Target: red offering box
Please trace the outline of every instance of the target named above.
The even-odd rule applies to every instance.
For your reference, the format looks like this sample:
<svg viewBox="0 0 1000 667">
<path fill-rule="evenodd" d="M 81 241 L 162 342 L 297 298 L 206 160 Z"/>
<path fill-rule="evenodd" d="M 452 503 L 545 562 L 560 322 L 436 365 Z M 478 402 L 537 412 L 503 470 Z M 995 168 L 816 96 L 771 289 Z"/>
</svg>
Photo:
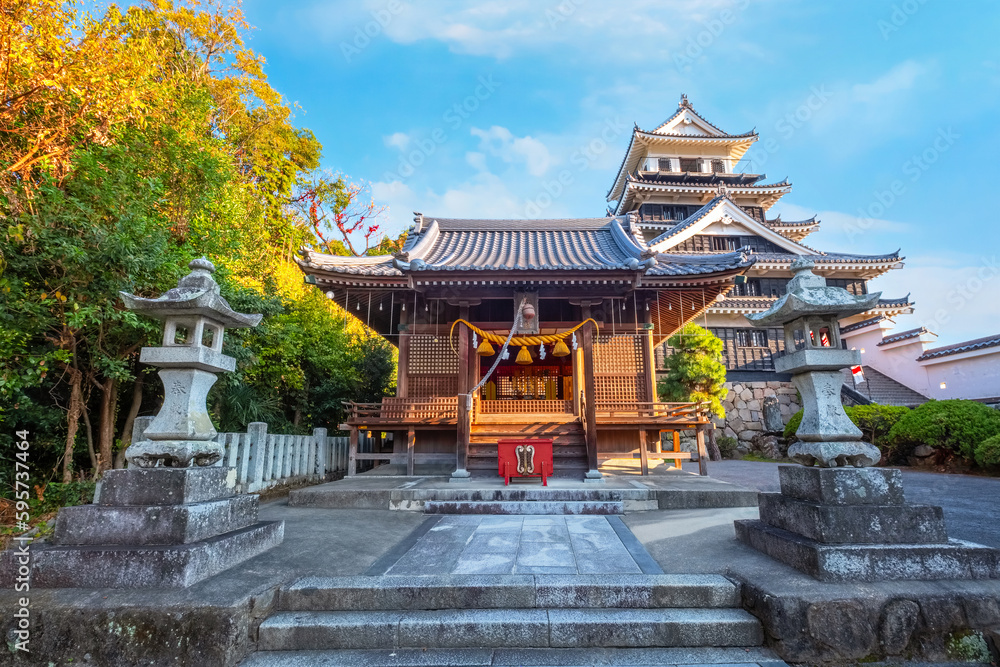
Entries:
<svg viewBox="0 0 1000 667">
<path fill-rule="evenodd" d="M 553 468 L 553 439 L 500 439 L 498 443 L 498 453 L 499 475 L 505 478 L 505 485 L 509 485 L 510 477 L 541 477 L 543 486 L 547 486 L 547 477 L 551 476 Z"/>
</svg>

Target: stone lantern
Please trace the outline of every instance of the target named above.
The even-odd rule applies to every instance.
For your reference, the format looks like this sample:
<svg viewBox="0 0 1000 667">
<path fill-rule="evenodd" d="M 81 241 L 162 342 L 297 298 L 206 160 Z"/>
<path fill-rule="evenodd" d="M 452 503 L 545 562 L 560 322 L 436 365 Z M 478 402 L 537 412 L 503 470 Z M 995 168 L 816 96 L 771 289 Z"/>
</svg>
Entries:
<svg viewBox="0 0 1000 667">
<path fill-rule="evenodd" d="M 164 322 L 162 347 L 143 347 L 139 361 L 160 368 L 158 373 L 164 386 L 164 403 L 144 434 L 144 439 L 130 446 L 125 455 L 130 466 L 149 468 L 159 465 L 166 467 L 210 466 L 218 462 L 224 453 L 222 445 L 214 441 L 217 434 L 207 410 L 206 396 L 216 380 L 216 373 L 235 370 L 235 360 L 221 352 L 225 328 L 252 327 L 258 324 L 262 315 L 236 313 L 221 295 L 219 287 L 212 277 L 215 266 L 205 258 L 190 262 L 191 273 L 180 280 L 177 286 L 154 300 L 121 293 L 127 309 Z"/>
<path fill-rule="evenodd" d="M 140 360 L 158 368 L 166 393 L 161 409 L 145 430 L 144 438 L 127 448 L 128 469 L 105 471 L 92 504 L 61 508 L 49 543 L 32 545 L 31 580 L 33 588 L 184 588 L 253 557 L 283 542 L 283 521 L 258 521 L 258 496 L 239 493 L 236 468 L 216 466 L 223 453 L 206 407 L 206 396 L 220 371 L 233 371 L 236 360 L 221 353 L 225 327 L 254 327 L 262 316 L 235 313 L 224 299 L 211 275 L 215 267 L 205 258 L 190 262 L 191 272 L 159 298 L 148 299 L 122 294 L 126 306 L 133 311 L 164 322 L 163 346 L 142 348 Z M 0 554 L 0 572 L 18 571 Z M 250 456 L 263 456 L 263 443 Z"/>
<path fill-rule="evenodd" d="M 788 457 L 805 465 L 867 467 L 877 465 L 881 453 L 875 446 L 862 440 L 863 434 L 846 415 L 840 399 L 843 377 L 841 370 L 861 363 L 859 351 L 842 349 L 839 328 L 840 319 L 870 310 L 877 305 L 881 293 L 856 296 L 841 288 L 828 287 L 824 278 L 813 273 L 813 261 L 801 257 L 790 266 L 795 274 L 788 284 L 786 294 L 781 297 L 764 313 L 747 315 L 747 319 L 757 327 L 783 326 L 785 341 L 785 354 L 775 360 L 775 371 L 792 373 L 792 380 L 802 397 L 803 417 L 796 435 L 798 439 L 788 450 Z"/>
<path fill-rule="evenodd" d="M 812 273 L 813 262 L 803 257 L 790 266 L 795 273 L 784 294 L 764 313 L 747 316 L 755 326 L 784 326 L 786 354 L 774 360 L 777 372 L 789 372 L 802 397 L 803 415 L 796 442 L 788 449 L 789 457 L 804 465 L 782 465 L 778 469 L 781 492 L 759 494 L 759 519 L 735 521 L 736 539 L 820 580 L 846 582 L 912 579 L 980 579 L 1000 577 L 1000 552 L 984 546 L 947 538 L 941 507 L 905 503 L 900 470 L 874 467 L 880 460 L 880 450 L 862 440 L 862 433 L 848 418 L 839 399 L 844 379 L 840 369 L 861 363 L 859 352 L 840 348 L 839 319 L 873 309 L 881 294 L 855 296 L 840 288 L 828 287 L 823 278 Z"/>
</svg>

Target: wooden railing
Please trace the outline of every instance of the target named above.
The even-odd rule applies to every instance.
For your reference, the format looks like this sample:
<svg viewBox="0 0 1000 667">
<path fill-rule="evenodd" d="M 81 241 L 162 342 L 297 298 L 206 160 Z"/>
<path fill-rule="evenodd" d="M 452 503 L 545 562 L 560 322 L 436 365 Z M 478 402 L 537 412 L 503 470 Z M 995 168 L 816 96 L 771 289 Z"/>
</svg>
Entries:
<svg viewBox="0 0 1000 667">
<path fill-rule="evenodd" d="M 710 419 L 707 403 L 679 403 L 620 401 L 599 401 L 595 403 L 597 422 L 620 421 L 652 421 L 658 423 L 698 424 L 707 423 Z"/>
<path fill-rule="evenodd" d="M 480 400 L 479 405 L 479 413 L 484 414 L 573 414 L 573 402 L 569 400 Z"/>
<path fill-rule="evenodd" d="M 455 423 L 457 419 L 457 397 L 413 398 L 386 397 L 379 403 L 364 403 L 348 402 L 344 403 L 348 410 L 347 423 L 353 425 L 380 424 L 433 423 L 435 424 Z"/>
</svg>

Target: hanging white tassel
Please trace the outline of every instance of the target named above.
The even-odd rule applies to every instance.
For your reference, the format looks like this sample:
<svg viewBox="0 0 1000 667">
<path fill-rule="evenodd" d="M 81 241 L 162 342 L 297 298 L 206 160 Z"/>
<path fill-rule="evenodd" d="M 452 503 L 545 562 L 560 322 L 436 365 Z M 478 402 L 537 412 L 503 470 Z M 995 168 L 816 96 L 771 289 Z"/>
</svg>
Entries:
<svg viewBox="0 0 1000 667">
<path fill-rule="evenodd" d="M 473 332 L 472 343 L 472 347 L 474 348 L 478 348 L 478 343 L 477 336 L 476 332 Z"/>
<path fill-rule="evenodd" d="M 576 332 L 573 332 L 572 337 L 572 347 L 574 351 L 576 350 L 578 346 L 577 343 L 577 339 Z"/>
<path fill-rule="evenodd" d="M 539 353 L 539 358 L 540 360 L 544 360 L 546 356 L 544 345 L 545 344 L 540 344 Z"/>
<path fill-rule="evenodd" d="M 509 354 L 509 350 L 506 346 L 503 351 L 502 358 L 503 359 L 505 360 L 510 358 Z"/>
</svg>

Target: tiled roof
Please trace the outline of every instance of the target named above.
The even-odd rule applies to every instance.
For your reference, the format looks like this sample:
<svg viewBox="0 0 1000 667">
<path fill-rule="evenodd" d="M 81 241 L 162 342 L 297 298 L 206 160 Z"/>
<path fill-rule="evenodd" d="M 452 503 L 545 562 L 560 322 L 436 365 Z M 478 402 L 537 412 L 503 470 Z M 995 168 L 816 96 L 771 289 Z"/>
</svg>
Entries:
<svg viewBox="0 0 1000 667">
<path fill-rule="evenodd" d="M 909 294 L 900 298 L 883 298 L 879 300 L 879 307 L 885 308 L 902 307 L 913 305 L 909 298 Z"/>
<path fill-rule="evenodd" d="M 722 182 L 728 186 L 738 185 L 743 187 L 755 184 L 767 176 L 763 174 L 742 174 L 691 172 L 658 172 L 640 172 L 631 177 L 631 182 L 651 184 L 681 184 L 704 185 L 716 185 Z"/>
<path fill-rule="evenodd" d="M 432 271 L 463 272 L 499 271 L 640 271 L 649 276 L 676 276 L 709 274 L 749 267 L 754 261 L 742 252 L 701 255 L 656 254 L 644 244 L 630 217 L 541 220 L 486 220 L 435 218 L 423 215 L 408 236 L 402 252 L 394 256 L 356 258 L 338 257 L 306 252 L 301 266 L 324 272 L 373 276 L 401 276 L 416 272 Z"/>
<path fill-rule="evenodd" d="M 931 333 L 929 330 L 923 327 L 918 328 L 892 334 L 891 336 L 883 337 L 882 341 L 876 344 L 879 346 L 885 345 L 909 339 L 919 338 L 921 335 Z"/>
<path fill-rule="evenodd" d="M 993 335 L 952 345 L 935 348 L 926 351 L 916 359 L 920 361 L 931 359 L 998 346 L 1000 346 L 1000 334 Z"/>
<path fill-rule="evenodd" d="M 818 263 L 877 263 L 897 260 L 901 259 L 898 250 L 894 252 L 880 255 L 859 255 L 833 252 L 825 253 L 821 252 L 817 255 L 809 256 Z M 758 260 L 792 262 L 801 256 L 790 253 L 754 253 Z"/>
<path fill-rule="evenodd" d="M 648 131 L 637 128 L 634 131 L 639 134 L 650 137 L 661 137 L 675 139 L 714 140 L 733 140 L 755 138 L 759 135 L 754 131 L 738 134 L 731 134 L 725 133 L 718 135 L 706 135 L 679 133 L 670 133 L 654 131 Z"/>
<path fill-rule="evenodd" d="M 766 220 L 766 224 L 773 227 L 780 227 L 784 228 L 789 227 L 808 227 L 818 225 L 817 216 L 801 221 L 785 221 L 781 219 L 780 215 L 776 218 Z"/>
<path fill-rule="evenodd" d="M 878 323 L 888 318 L 882 315 L 877 315 L 877 316 L 860 321 L 840 328 L 840 334 L 848 333 L 873 325 Z"/>
<path fill-rule="evenodd" d="M 716 125 L 707 120 L 704 116 L 697 112 L 690 103 L 686 95 L 682 95 L 681 100 L 677 109 L 672 115 L 657 126 L 654 131 L 664 127 L 676 118 L 686 110 L 690 112 L 706 124 L 717 131 L 721 136 L 717 138 L 737 138 L 757 136 L 755 130 L 741 135 L 729 135 L 723 130 Z"/>
<path fill-rule="evenodd" d="M 328 255 L 311 251 L 303 251 L 304 259 L 297 262 L 302 266 L 345 274 L 384 277 L 401 276 L 404 274 L 394 265 L 392 256 L 356 257 L 348 257 Z"/>
<path fill-rule="evenodd" d="M 883 405 L 889 405 L 913 407 L 925 403 L 929 398 L 869 366 L 863 366 L 865 381 L 855 387 L 850 369 L 844 369 L 842 372 L 845 378 L 844 384 L 875 403 Z"/>
<path fill-rule="evenodd" d="M 752 256 L 738 251 L 733 253 L 696 255 L 680 255 L 661 253 L 657 255 L 657 264 L 645 272 L 647 276 L 678 276 L 720 272 L 749 267 L 755 262 Z"/>
</svg>

